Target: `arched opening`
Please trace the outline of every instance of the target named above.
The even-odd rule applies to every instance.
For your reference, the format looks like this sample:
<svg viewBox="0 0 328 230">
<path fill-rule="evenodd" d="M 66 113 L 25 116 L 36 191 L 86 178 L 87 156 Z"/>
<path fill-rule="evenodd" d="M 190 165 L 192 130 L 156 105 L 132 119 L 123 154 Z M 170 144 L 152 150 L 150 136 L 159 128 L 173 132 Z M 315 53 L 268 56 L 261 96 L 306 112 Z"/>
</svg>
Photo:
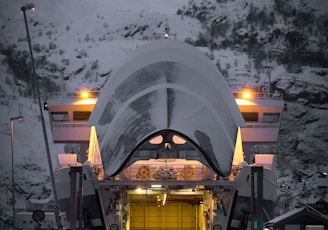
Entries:
<svg viewBox="0 0 328 230">
<path fill-rule="evenodd" d="M 147 229 L 207 229 L 206 223 L 209 222 L 210 215 L 205 213 L 209 210 L 213 210 L 213 194 L 211 188 L 207 188 L 200 182 L 213 180 L 215 174 L 201 152 L 193 142 L 186 136 L 174 130 L 165 129 L 157 132 L 151 135 L 142 142 L 133 152 L 121 171 L 115 178 L 123 183 L 130 183 L 123 191 L 121 199 L 126 215 L 123 215 L 125 228 L 130 230 Z"/>
<path fill-rule="evenodd" d="M 153 181 L 162 180 L 175 180 L 179 181 L 190 180 L 199 180 L 210 179 L 215 173 L 211 168 L 209 163 L 204 157 L 198 146 L 187 137 L 180 133 L 173 130 L 162 130 L 151 135 L 142 142 L 132 153 L 124 165 L 119 177 L 122 180 L 149 180 Z"/>
</svg>

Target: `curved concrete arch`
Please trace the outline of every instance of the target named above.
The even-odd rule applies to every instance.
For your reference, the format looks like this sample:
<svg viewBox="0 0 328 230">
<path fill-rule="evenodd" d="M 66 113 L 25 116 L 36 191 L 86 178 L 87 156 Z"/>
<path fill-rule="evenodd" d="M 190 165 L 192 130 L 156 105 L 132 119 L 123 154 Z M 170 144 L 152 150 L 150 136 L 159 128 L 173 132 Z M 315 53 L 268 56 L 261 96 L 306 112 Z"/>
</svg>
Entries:
<svg viewBox="0 0 328 230">
<path fill-rule="evenodd" d="M 223 77 L 214 65 L 205 55 L 195 48 L 182 42 L 167 40 L 161 40 L 148 43 L 135 51 L 123 62 L 122 66 L 115 71 L 101 91 L 101 94 L 89 120 L 89 124 L 96 126 L 103 163 L 106 175 L 112 176 L 118 173 L 136 148 L 151 135 L 161 130 L 174 130 L 187 136 L 200 150 L 215 171 L 221 175 L 228 175 L 230 171 L 236 137 L 239 126 L 243 126 L 244 122 L 232 94 Z"/>
</svg>

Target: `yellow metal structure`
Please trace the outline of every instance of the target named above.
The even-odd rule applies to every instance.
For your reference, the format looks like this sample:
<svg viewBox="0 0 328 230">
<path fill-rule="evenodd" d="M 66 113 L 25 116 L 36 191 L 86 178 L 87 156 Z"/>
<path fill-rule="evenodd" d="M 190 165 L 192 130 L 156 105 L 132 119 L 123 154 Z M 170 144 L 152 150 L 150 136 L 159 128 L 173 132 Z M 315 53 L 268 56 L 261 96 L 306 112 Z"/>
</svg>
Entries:
<svg viewBox="0 0 328 230">
<path fill-rule="evenodd" d="M 173 203 L 158 207 L 157 205 L 142 205 L 138 204 L 130 206 L 130 230 L 151 230 L 164 229 L 168 230 L 172 229 L 177 230 L 193 230 L 202 229 L 203 220 L 202 209 L 201 205 L 188 204 L 186 203 L 181 202 L 177 203 Z"/>
</svg>

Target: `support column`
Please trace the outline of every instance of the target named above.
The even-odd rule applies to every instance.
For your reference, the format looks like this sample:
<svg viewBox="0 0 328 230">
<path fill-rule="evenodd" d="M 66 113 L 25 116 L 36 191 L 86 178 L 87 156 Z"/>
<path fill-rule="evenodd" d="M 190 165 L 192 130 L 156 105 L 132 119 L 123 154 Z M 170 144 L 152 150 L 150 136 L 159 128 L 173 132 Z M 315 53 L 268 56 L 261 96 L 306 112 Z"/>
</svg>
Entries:
<svg viewBox="0 0 328 230">
<path fill-rule="evenodd" d="M 258 229 L 263 229 L 263 167 L 258 167 L 257 174 L 257 223 Z"/>
<path fill-rule="evenodd" d="M 261 166 L 255 166 L 251 167 L 251 218 L 251 230 L 254 230 L 255 220 L 256 218 L 257 224 L 257 229 L 263 229 L 263 167 Z M 254 173 L 256 173 L 257 178 L 256 176 L 257 181 L 256 185 L 257 189 L 257 196 L 255 200 L 255 188 Z"/>
<path fill-rule="evenodd" d="M 78 205 L 79 204 L 79 224 L 79 229 L 82 229 L 82 209 L 83 205 L 82 184 L 82 167 L 80 166 L 72 166 L 70 172 L 71 183 L 70 188 L 71 197 L 70 200 L 70 230 L 76 230 L 77 212 L 78 208 L 77 210 Z M 79 202 L 77 204 L 77 176 L 78 172 L 80 176 L 79 185 Z"/>
</svg>

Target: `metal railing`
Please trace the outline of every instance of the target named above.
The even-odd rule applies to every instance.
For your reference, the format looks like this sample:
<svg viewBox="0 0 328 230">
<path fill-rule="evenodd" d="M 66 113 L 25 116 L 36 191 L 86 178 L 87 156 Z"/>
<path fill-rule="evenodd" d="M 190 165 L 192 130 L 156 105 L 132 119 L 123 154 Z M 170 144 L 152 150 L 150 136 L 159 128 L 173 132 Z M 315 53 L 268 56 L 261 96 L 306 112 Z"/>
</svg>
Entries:
<svg viewBox="0 0 328 230">
<path fill-rule="evenodd" d="M 262 123 L 258 124 L 246 124 L 246 127 L 249 128 L 279 128 L 279 125 L 277 124 L 265 124 Z"/>
<path fill-rule="evenodd" d="M 53 122 L 52 125 L 52 127 L 59 128 L 65 128 L 76 127 L 80 128 L 82 127 L 86 127 L 90 128 L 90 126 L 86 123 L 80 124 L 76 124 L 68 123 L 70 124 L 57 123 Z"/>
<path fill-rule="evenodd" d="M 262 100 L 283 100 L 283 95 L 278 93 L 274 93 L 258 92 L 250 91 L 248 93 L 250 97 L 249 99 Z M 237 99 L 245 99 L 245 92 L 241 91 L 237 92 L 233 92 L 234 97 Z"/>
<path fill-rule="evenodd" d="M 60 98 L 78 98 L 82 97 L 80 95 L 81 92 L 53 92 L 48 94 L 47 93 L 47 98 L 55 99 Z M 100 94 L 100 92 L 99 90 L 95 90 L 93 91 L 88 91 L 88 98 L 98 98 Z"/>
</svg>

